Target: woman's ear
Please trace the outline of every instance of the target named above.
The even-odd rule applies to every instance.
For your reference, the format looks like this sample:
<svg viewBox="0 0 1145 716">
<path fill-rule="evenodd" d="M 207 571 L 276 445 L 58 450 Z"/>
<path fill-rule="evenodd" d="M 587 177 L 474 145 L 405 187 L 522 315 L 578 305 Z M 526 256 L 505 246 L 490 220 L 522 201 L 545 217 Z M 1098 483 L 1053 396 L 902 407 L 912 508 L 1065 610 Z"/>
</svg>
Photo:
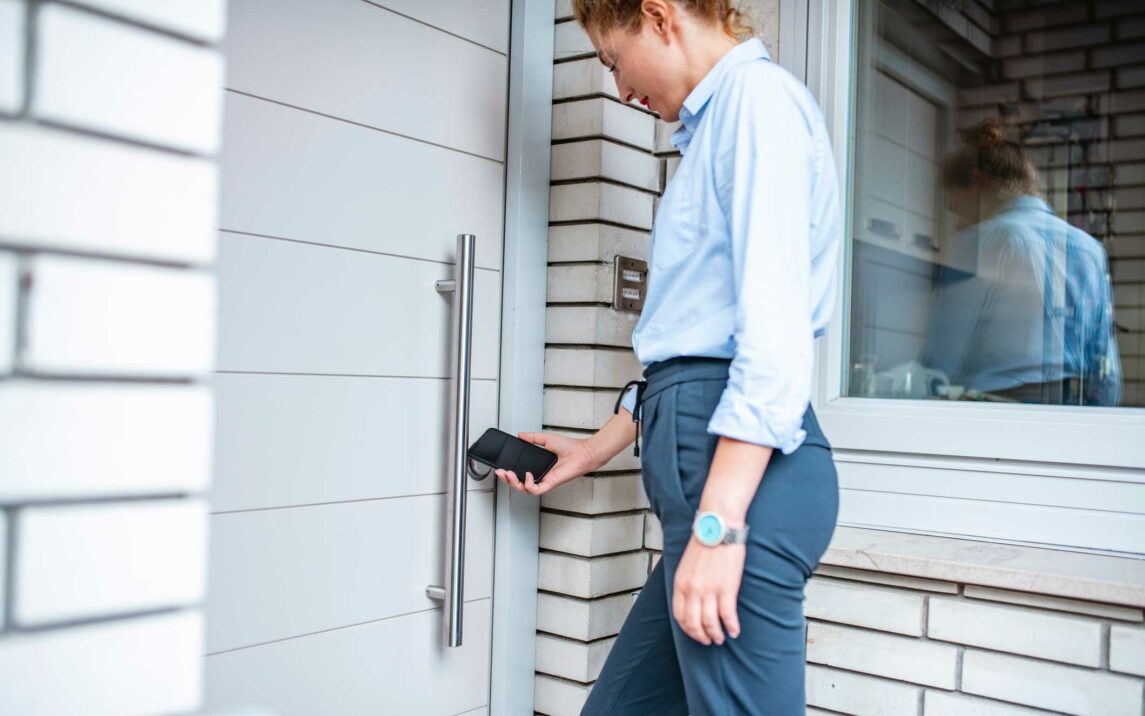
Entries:
<svg viewBox="0 0 1145 716">
<path fill-rule="evenodd" d="M 676 24 L 676 17 L 677 7 L 669 0 L 642 0 L 641 7 L 643 23 L 649 27 L 655 34 L 665 39 L 669 37 Z"/>
</svg>

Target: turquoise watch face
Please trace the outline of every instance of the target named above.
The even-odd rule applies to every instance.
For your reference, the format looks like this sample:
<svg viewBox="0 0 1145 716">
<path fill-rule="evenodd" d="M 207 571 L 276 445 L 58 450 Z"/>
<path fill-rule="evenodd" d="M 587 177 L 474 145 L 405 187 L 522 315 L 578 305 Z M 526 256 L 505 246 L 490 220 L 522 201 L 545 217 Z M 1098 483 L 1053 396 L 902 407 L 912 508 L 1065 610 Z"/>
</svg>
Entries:
<svg viewBox="0 0 1145 716">
<path fill-rule="evenodd" d="M 707 514 L 700 517 L 696 525 L 696 534 L 699 541 L 704 544 L 709 545 L 718 544 L 723 535 L 721 525 L 719 520 L 715 515 Z"/>
</svg>

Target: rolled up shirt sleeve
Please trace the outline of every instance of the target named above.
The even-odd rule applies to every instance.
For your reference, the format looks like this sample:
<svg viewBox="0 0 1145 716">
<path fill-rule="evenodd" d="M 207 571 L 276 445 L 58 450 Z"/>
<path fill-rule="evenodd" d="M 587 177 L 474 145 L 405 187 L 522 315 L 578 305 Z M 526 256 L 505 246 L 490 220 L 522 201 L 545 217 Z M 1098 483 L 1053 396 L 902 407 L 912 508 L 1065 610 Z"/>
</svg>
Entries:
<svg viewBox="0 0 1145 716">
<path fill-rule="evenodd" d="M 797 90 L 775 79 L 769 83 L 741 82 L 731 97 L 740 104 L 727 112 L 738 120 L 724 127 L 718 139 L 719 151 L 727 155 L 717 178 L 717 192 L 730 229 L 735 302 L 734 352 L 726 388 L 708 426 L 708 433 L 775 448 L 787 454 L 796 450 L 807 436 L 801 425 L 811 394 L 813 337 L 811 296 L 810 218 L 812 167 L 818 146 L 809 123 L 796 101 L 783 95 Z"/>
<path fill-rule="evenodd" d="M 636 393 L 637 389 L 635 385 L 626 391 L 621 402 L 621 407 L 625 408 L 631 413 L 635 414 Z"/>
</svg>

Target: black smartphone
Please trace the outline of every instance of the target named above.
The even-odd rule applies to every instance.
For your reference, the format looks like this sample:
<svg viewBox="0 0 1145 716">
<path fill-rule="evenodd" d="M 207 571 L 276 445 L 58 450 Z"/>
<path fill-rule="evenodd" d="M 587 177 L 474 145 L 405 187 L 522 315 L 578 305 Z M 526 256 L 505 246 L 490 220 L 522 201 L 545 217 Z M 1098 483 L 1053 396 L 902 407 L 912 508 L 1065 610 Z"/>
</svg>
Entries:
<svg viewBox="0 0 1145 716">
<path fill-rule="evenodd" d="M 557 454 L 495 428 L 490 428 L 468 449 L 468 457 L 492 468 L 513 471 L 521 482 L 526 481 L 525 472 L 531 472 L 536 483 L 540 483 L 543 476 L 558 460 Z"/>
</svg>

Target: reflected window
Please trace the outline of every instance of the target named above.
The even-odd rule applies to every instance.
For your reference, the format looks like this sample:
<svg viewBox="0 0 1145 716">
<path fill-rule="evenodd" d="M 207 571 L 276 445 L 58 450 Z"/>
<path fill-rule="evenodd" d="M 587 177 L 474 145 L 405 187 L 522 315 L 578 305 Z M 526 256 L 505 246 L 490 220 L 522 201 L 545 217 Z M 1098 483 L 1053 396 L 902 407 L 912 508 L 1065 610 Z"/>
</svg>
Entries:
<svg viewBox="0 0 1145 716">
<path fill-rule="evenodd" d="M 1145 42 L 1126 39 L 1145 24 L 1145 5 L 1139 3 L 927 1 L 859 2 L 856 80 L 846 395 L 856 397 L 932 399 L 1061 405 L 1145 406 L 1142 333 L 1145 298 Z"/>
</svg>

